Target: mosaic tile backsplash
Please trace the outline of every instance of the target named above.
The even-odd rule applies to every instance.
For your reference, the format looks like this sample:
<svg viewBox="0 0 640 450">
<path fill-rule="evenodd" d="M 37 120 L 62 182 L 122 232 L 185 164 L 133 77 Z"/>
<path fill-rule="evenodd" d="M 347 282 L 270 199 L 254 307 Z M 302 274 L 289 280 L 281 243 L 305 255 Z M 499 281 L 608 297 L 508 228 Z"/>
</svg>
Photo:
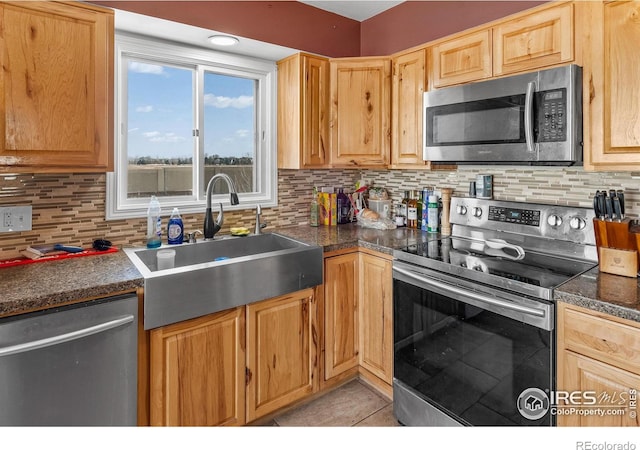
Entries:
<svg viewBox="0 0 640 450">
<path fill-rule="evenodd" d="M 387 188 L 395 203 L 400 201 L 404 190 L 419 189 L 429 186 L 453 188 L 456 196 L 467 196 L 469 182 L 475 180 L 477 174 L 492 174 L 494 182 L 494 199 L 536 202 L 590 207 L 593 194 L 598 189 L 625 189 L 628 214 L 637 217 L 640 213 L 640 175 L 629 173 L 590 173 L 580 168 L 481 166 L 462 166 L 456 171 L 381 170 L 279 170 L 278 175 L 278 207 L 263 209 L 263 219 L 272 228 L 308 222 L 308 207 L 314 186 L 353 187 L 357 179 L 363 179 L 375 186 Z M 33 205 L 33 230 L 28 232 L 0 234 L 0 259 L 16 257 L 27 245 L 57 242 L 88 247 L 95 238 L 107 238 L 118 246 L 143 246 L 146 227 L 146 218 L 105 221 L 106 178 L 104 174 L 23 174 L 11 179 L 0 178 L 0 205 Z M 251 209 L 225 212 L 225 227 L 223 233 L 233 226 L 253 227 L 255 210 Z M 184 214 L 185 231 L 201 229 L 204 218 L 204 214 Z"/>
</svg>

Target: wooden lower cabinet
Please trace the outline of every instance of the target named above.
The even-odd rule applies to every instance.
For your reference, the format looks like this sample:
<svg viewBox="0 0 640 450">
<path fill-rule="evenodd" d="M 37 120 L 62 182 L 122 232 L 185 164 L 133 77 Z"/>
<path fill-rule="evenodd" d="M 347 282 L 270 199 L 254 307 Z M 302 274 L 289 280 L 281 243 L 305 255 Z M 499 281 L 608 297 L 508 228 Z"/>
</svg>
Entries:
<svg viewBox="0 0 640 450">
<path fill-rule="evenodd" d="M 558 426 L 640 426 L 638 415 L 637 393 L 640 389 L 640 324 L 564 303 L 558 303 L 558 327 L 557 392 L 575 393 L 574 399 L 558 401 L 560 412 L 557 417 Z M 580 414 L 577 410 L 603 410 L 602 414 Z M 613 411 L 620 409 L 620 414 Z"/>
<path fill-rule="evenodd" d="M 241 425 L 245 423 L 245 307 L 234 309 L 154 329 L 150 333 L 151 383 L 151 425 L 186 426 Z"/>
<path fill-rule="evenodd" d="M 359 253 L 357 251 L 325 258 L 324 265 L 324 380 L 328 380 L 357 368 L 358 364 L 358 308 L 359 270 Z"/>
<path fill-rule="evenodd" d="M 247 392 L 247 421 L 252 421 L 304 397 L 314 392 L 318 385 L 317 375 L 318 371 L 317 337 L 315 306 L 313 289 L 307 289 L 295 293 L 256 303 L 247 305 Z"/>
<path fill-rule="evenodd" d="M 359 326 L 359 365 L 364 369 L 391 387 L 393 374 L 393 346 L 392 323 L 393 319 L 392 270 L 392 260 L 366 253 L 360 253 Z"/>
</svg>

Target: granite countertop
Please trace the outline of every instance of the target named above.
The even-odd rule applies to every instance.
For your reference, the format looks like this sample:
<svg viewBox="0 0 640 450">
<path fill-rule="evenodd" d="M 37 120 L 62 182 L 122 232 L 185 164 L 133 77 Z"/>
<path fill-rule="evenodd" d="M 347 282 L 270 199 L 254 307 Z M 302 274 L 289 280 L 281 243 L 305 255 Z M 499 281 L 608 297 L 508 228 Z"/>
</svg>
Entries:
<svg viewBox="0 0 640 450">
<path fill-rule="evenodd" d="M 640 322 L 640 290 L 637 276 L 633 278 L 603 273 L 596 267 L 558 287 L 554 292 L 554 299 L 578 306 L 612 315 L 621 318 Z"/>
<path fill-rule="evenodd" d="M 144 279 L 123 251 L 114 253 L 31 264 L 0 269 L 0 317 L 9 316 L 89 299 L 109 296 L 120 292 L 133 291 L 144 286 Z M 365 228 L 353 224 L 329 227 L 325 226 L 313 227 L 306 225 L 277 228 L 272 231 L 309 244 L 321 246 L 325 253 L 354 247 L 365 248 L 391 255 L 394 249 L 403 247 L 410 243 L 420 243 L 439 238 L 440 235 L 402 227 L 392 230 L 380 230 Z M 637 278 L 629 278 L 601 273 L 595 268 L 557 288 L 554 293 L 554 299 L 624 318 L 640 322 L 640 291 Z"/>
<path fill-rule="evenodd" d="M 41 262 L 4 268 L 0 269 L 0 317 L 49 308 L 64 304 L 101 297 L 106 297 L 120 292 L 133 291 L 145 284 L 142 276 L 123 251 L 118 252 L 53 261 Z"/>
</svg>

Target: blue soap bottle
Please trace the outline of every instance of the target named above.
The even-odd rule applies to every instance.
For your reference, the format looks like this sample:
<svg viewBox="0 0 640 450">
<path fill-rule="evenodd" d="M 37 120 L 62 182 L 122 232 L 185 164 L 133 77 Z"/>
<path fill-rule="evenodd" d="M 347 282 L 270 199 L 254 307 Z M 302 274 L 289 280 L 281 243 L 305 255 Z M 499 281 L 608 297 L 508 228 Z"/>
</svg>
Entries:
<svg viewBox="0 0 640 450">
<path fill-rule="evenodd" d="M 168 244 L 182 244 L 183 242 L 184 231 L 183 222 L 180 215 L 178 208 L 174 208 L 170 217 L 168 224 L 167 232 L 168 236 Z"/>
</svg>

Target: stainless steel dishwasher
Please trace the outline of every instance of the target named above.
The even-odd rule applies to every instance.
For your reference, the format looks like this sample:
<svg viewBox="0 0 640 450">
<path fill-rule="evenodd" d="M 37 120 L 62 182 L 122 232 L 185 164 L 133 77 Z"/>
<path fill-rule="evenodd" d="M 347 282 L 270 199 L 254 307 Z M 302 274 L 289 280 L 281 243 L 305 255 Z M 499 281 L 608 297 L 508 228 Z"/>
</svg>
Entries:
<svg viewBox="0 0 640 450">
<path fill-rule="evenodd" d="M 0 426 L 134 426 L 137 421 L 137 298 L 135 293 L 82 303 L 8 318 L 0 322 Z"/>
</svg>

